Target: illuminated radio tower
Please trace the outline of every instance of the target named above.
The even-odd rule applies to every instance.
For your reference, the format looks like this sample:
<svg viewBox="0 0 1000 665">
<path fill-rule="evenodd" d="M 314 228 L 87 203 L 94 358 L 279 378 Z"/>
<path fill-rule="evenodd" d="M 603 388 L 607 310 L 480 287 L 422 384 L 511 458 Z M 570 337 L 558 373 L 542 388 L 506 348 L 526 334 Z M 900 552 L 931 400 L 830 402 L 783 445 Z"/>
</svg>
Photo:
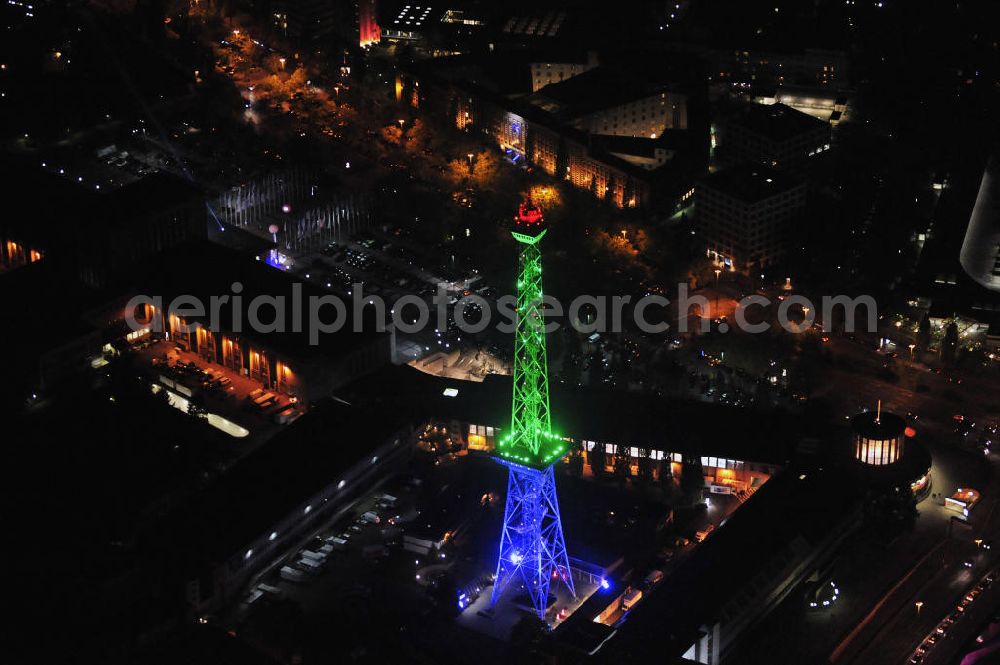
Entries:
<svg viewBox="0 0 1000 665">
<path fill-rule="evenodd" d="M 554 579 L 560 580 L 575 594 L 560 518 L 553 466 L 566 452 L 565 442 L 551 432 L 545 334 L 541 308 L 543 293 L 540 242 L 546 231 L 540 210 L 528 202 L 520 206 L 512 235 L 520 243 L 519 266 L 517 282 L 517 318 L 514 355 L 511 428 L 497 445 L 497 459 L 509 469 L 508 488 L 495 582 L 491 602 L 495 605 L 510 583 L 522 582 L 540 618 L 544 620 L 550 583 Z"/>
</svg>

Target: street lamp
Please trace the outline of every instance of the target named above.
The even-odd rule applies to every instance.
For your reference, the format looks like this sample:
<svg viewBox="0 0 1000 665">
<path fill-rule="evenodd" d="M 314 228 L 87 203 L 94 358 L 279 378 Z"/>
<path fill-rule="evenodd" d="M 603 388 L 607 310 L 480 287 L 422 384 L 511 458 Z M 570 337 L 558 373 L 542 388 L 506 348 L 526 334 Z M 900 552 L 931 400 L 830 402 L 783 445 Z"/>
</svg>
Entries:
<svg viewBox="0 0 1000 665">
<path fill-rule="evenodd" d="M 404 119 L 398 119 L 397 123 L 398 121 L 401 130 L 403 130 L 405 121 Z"/>
<path fill-rule="evenodd" d="M 924 604 L 923 601 L 916 601 L 915 603 L 915 607 L 918 615 L 919 617 L 920 611 L 921 609 Z"/>
<path fill-rule="evenodd" d="M 912 343 L 908 346 L 910 353 L 910 358 L 912 362 L 914 359 L 914 352 L 916 344 Z"/>
<path fill-rule="evenodd" d="M 473 160 L 474 154 L 470 152 L 470 153 L 467 154 L 469 175 L 473 174 L 472 173 L 473 165 Z"/>
<path fill-rule="evenodd" d="M 718 317 L 718 312 L 720 311 L 719 304 L 719 292 L 718 288 L 719 282 L 722 270 L 717 267 L 714 271 L 716 278 L 716 282 L 715 307 L 713 311 L 713 316 Z"/>
</svg>

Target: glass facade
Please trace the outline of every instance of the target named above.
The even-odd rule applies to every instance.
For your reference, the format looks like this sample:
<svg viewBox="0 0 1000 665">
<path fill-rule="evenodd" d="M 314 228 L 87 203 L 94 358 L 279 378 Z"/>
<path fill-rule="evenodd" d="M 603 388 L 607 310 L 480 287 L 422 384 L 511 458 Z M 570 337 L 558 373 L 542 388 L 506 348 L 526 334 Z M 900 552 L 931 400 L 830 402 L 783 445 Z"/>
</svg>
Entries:
<svg viewBox="0 0 1000 665">
<path fill-rule="evenodd" d="M 895 463 L 902 454 L 905 436 L 901 435 L 895 438 L 885 439 L 875 439 L 862 436 L 856 436 L 856 445 L 855 456 L 858 461 L 872 465 L 883 465 Z"/>
</svg>

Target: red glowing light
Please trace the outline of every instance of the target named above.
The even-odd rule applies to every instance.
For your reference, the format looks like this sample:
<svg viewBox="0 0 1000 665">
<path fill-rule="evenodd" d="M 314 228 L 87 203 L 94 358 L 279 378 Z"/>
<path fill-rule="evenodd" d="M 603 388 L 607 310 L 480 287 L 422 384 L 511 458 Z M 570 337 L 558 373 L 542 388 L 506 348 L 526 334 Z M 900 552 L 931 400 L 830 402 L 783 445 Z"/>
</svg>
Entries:
<svg viewBox="0 0 1000 665">
<path fill-rule="evenodd" d="M 541 224 L 543 220 L 543 216 L 540 208 L 529 201 L 525 203 L 520 204 L 518 214 L 516 221 L 520 224 L 530 226 Z"/>
<path fill-rule="evenodd" d="M 906 427 L 904 431 L 906 437 L 911 438 L 915 437 L 916 435 L 916 430 L 912 427 Z"/>
<path fill-rule="evenodd" d="M 376 4 L 376 0 L 361 0 L 358 4 L 359 30 L 359 42 L 361 47 L 366 47 L 372 44 L 379 44 L 381 37 L 381 30 L 376 18 L 377 14 Z"/>
</svg>

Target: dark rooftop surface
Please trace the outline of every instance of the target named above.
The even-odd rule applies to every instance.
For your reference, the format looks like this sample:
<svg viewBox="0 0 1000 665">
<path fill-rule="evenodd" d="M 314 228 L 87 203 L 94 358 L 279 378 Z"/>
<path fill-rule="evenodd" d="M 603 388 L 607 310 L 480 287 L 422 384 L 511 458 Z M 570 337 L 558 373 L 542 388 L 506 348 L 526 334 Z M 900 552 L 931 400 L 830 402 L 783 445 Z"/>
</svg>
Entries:
<svg viewBox="0 0 1000 665">
<path fill-rule="evenodd" d="M 667 86 L 653 85 L 629 75 L 623 69 L 616 67 L 601 66 L 557 83 L 547 85 L 527 99 L 528 103 L 544 108 L 563 118 L 573 118 L 603 109 L 613 107 L 666 90 Z"/>
<path fill-rule="evenodd" d="M 804 437 L 822 435 L 808 418 L 781 412 L 753 412 L 719 405 L 665 399 L 635 394 L 564 388 L 552 383 L 550 398 L 554 432 L 564 436 L 604 442 L 656 447 L 672 452 L 700 452 L 749 461 L 783 464 L 792 457 L 797 442 Z M 390 412 L 407 414 L 413 423 L 433 419 L 450 419 L 505 428 L 509 427 L 512 387 L 510 376 L 490 375 L 481 383 L 435 377 L 408 366 L 386 368 L 349 386 L 339 395 L 350 402 L 378 401 Z M 444 395 L 445 388 L 457 388 L 458 394 L 452 398 Z"/>
<path fill-rule="evenodd" d="M 906 422 L 904 418 L 893 413 L 883 412 L 879 415 L 874 412 L 867 412 L 856 415 L 852 420 L 852 429 L 858 434 L 870 439 L 885 440 L 896 438 L 902 434 L 906 426 Z"/>
<path fill-rule="evenodd" d="M 45 259 L 0 275 L 0 301 L 4 308 L 3 333 L 0 338 L 18 350 L 13 356 L 14 361 L 33 359 L 36 363 L 40 354 L 95 330 L 83 320 L 82 315 L 86 308 L 99 302 L 99 294 L 79 282 L 65 278 L 50 261 Z"/>
<path fill-rule="evenodd" d="M 643 137 L 638 137 L 596 134 L 592 136 L 592 144 L 602 150 L 612 153 L 616 153 L 653 158 L 657 149 L 672 151 L 685 150 L 691 148 L 694 141 L 692 133 L 687 130 L 666 130 L 658 137 L 654 139 Z"/>
<path fill-rule="evenodd" d="M 76 239 L 91 232 L 105 234 L 112 233 L 151 211 L 159 214 L 204 196 L 201 189 L 186 180 L 162 172 L 154 173 L 121 187 L 98 190 L 89 185 L 12 160 L 0 172 L 11 192 L 45 193 L 43 196 L 13 196 L 8 198 L 13 209 L 0 220 L 0 231 L 5 230 L 18 240 L 39 245 L 49 253 L 73 250 Z"/>
<path fill-rule="evenodd" d="M 745 203 L 753 204 L 784 193 L 802 184 L 801 180 L 793 176 L 762 165 L 740 165 L 711 175 L 703 180 L 704 185 Z"/>
<path fill-rule="evenodd" d="M 701 627 L 716 620 L 724 608 L 761 574 L 766 579 L 780 574 L 789 561 L 819 544 L 856 509 L 860 488 L 844 484 L 837 469 L 803 470 L 790 468 L 772 478 L 669 575 L 659 587 L 639 604 L 600 655 L 610 662 L 649 662 L 672 655 L 678 656 L 695 641 Z"/>
<path fill-rule="evenodd" d="M 319 334 L 316 346 L 309 342 L 309 298 L 331 295 L 263 262 L 210 241 L 192 241 L 168 251 L 148 263 L 135 284 L 137 293 L 153 297 L 162 296 L 164 305 L 169 305 L 172 299 L 181 295 L 194 295 L 208 308 L 212 297 L 233 296 L 232 286 L 236 281 L 242 284 L 240 317 L 242 334 L 265 344 L 273 350 L 298 358 L 309 358 L 326 355 L 345 354 L 371 343 L 380 333 L 376 332 L 374 318 L 365 317 L 362 331 L 354 332 L 353 303 L 348 299 L 343 299 L 347 314 L 346 321 L 339 331 Z M 252 330 L 249 315 L 251 302 L 258 296 L 284 299 L 283 331 L 265 332 Z M 222 332 L 234 332 L 231 303 L 220 307 L 219 326 Z M 301 286 L 302 327 L 298 333 L 293 327 L 296 285 Z M 261 323 L 270 323 L 274 317 L 274 308 L 265 304 L 258 313 Z M 332 305 L 321 308 L 321 319 L 327 323 L 336 317 Z M 192 318 L 209 324 L 209 316 Z"/>
<path fill-rule="evenodd" d="M 740 106 L 738 111 L 733 117 L 731 122 L 774 141 L 780 142 L 793 138 L 804 133 L 824 128 L 829 129 L 828 124 L 812 116 L 780 103 L 768 105 L 749 103 Z"/>
<path fill-rule="evenodd" d="M 287 427 L 252 455 L 241 460 L 217 483 L 191 503 L 173 512 L 157 537 L 169 543 L 184 543 L 183 549 L 200 562 L 206 554 L 220 562 L 234 554 L 236 549 L 253 540 L 299 505 L 326 487 L 337 481 L 340 475 L 368 456 L 408 423 L 405 419 L 389 410 L 368 406 L 350 405 L 334 399 L 327 399 L 313 406 L 308 413 Z"/>
</svg>

